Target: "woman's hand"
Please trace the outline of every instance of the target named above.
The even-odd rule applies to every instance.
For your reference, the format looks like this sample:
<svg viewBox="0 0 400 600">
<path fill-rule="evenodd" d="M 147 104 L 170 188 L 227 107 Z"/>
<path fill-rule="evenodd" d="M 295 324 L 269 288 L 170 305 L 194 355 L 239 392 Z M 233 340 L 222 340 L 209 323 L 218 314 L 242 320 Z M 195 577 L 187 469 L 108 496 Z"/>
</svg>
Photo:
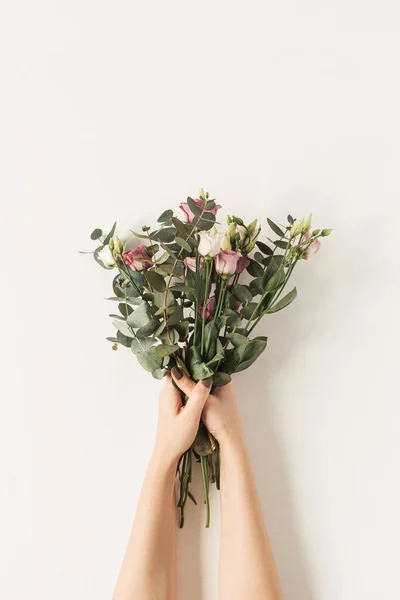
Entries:
<svg viewBox="0 0 400 600">
<path fill-rule="evenodd" d="M 217 388 L 214 393 L 209 395 L 207 399 L 203 410 L 202 419 L 210 433 L 217 439 L 220 444 L 224 443 L 232 438 L 236 439 L 242 435 L 242 428 L 239 414 L 237 408 L 234 390 L 232 382 L 228 384 Z M 198 385 L 179 370 L 175 368 L 171 371 L 176 384 L 188 397 Z"/>
<path fill-rule="evenodd" d="M 177 461 L 180 457 L 191 445 L 196 437 L 203 408 L 209 395 L 212 384 L 212 378 L 205 379 L 191 386 L 189 392 L 184 391 L 188 397 L 187 404 L 183 407 L 180 393 L 174 386 L 170 375 L 168 374 L 165 385 L 160 394 L 159 403 L 159 414 L 155 448 L 155 454 L 172 462 Z M 174 379 L 178 384 L 180 371 L 176 369 Z"/>
</svg>

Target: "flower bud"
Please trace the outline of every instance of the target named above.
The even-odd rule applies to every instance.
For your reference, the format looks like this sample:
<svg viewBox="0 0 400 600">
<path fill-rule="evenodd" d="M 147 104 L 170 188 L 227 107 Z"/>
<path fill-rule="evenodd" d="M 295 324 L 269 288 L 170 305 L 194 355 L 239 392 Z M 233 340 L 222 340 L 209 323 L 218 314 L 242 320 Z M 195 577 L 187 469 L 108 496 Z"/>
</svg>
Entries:
<svg viewBox="0 0 400 600">
<path fill-rule="evenodd" d="M 303 234 L 308 233 L 311 227 L 312 221 L 312 214 L 311 214 L 304 220 L 303 225 L 302 232 Z"/>
<path fill-rule="evenodd" d="M 123 251 L 123 245 L 121 241 L 118 236 L 114 236 L 112 239 L 114 250 L 117 255 L 121 255 Z"/>
<path fill-rule="evenodd" d="M 113 239 L 110 239 L 109 243 L 108 245 L 110 250 L 113 251 L 114 247 L 114 243 Z"/>
<path fill-rule="evenodd" d="M 291 237 L 295 237 L 301 233 L 302 233 L 304 224 L 304 218 L 302 218 L 294 223 L 291 228 L 290 233 Z"/>
<path fill-rule="evenodd" d="M 333 229 L 323 229 L 321 233 L 322 236 L 325 237 L 329 236 L 332 233 Z"/>
</svg>

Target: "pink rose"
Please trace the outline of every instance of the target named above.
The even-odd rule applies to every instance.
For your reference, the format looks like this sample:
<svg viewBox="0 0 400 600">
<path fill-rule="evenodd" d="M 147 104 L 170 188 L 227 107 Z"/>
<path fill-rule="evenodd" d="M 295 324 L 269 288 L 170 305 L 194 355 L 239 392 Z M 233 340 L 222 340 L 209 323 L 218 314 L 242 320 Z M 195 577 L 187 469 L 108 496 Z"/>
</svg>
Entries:
<svg viewBox="0 0 400 600">
<path fill-rule="evenodd" d="M 127 252 L 123 253 L 123 258 L 124 262 L 130 266 L 133 271 L 141 271 L 146 269 L 152 266 L 151 258 L 147 252 L 146 246 L 143 244 L 134 249 Z"/>
<path fill-rule="evenodd" d="M 180 203 L 179 208 L 183 211 L 184 215 L 184 220 L 189 223 L 191 223 L 192 222 L 195 215 L 191 211 L 187 202 L 183 202 L 185 203 Z M 205 204 L 205 200 L 201 199 L 195 199 L 194 201 L 196 205 L 200 207 L 200 208 L 204 208 Z M 217 212 L 221 207 L 220 205 L 216 205 L 213 209 L 206 211 L 211 213 L 215 216 Z"/>
<path fill-rule="evenodd" d="M 236 273 L 242 273 L 247 267 L 250 263 L 250 260 L 245 256 L 241 255 L 237 263 L 236 269 Z"/>
<path fill-rule="evenodd" d="M 317 238 L 303 251 L 302 258 L 307 260 L 314 254 L 320 250 L 321 244 L 320 240 Z M 304 246 L 307 246 L 307 241 L 311 238 L 311 233 L 309 232 L 302 236 L 301 240 L 300 249 L 303 249 Z M 300 240 L 300 236 L 298 236 L 292 241 L 292 246 L 296 246 Z"/>
<path fill-rule="evenodd" d="M 186 268 L 188 268 L 193 271 L 196 271 L 197 261 L 196 262 L 196 257 L 186 257 L 183 261 L 184 264 Z M 204 265 L 204 258 L 200 257 L 199 265 L 200 269 L 202 269 Z"/>
<path fill-rule="evenodd" d="M 215 296 L 213 296 L 208 298 L 205 310 L 205 318 L 208 322 L 212 319 L 212 315 L 216 307 L 217 302 Z M 204 302 L 199 303 L 199 312 L 201 319 L 203 316 L 203 312 Z"/>
<path fill-rule="evenodd" d="M 222 250 L 214 257 L 216 271 L 219 275 L 224 276 L 228 276 L 232 275 L 236 272 L 238 260 L 242 258 L 242 254 L 240 252 L 231 250 Z"/>
</svg>

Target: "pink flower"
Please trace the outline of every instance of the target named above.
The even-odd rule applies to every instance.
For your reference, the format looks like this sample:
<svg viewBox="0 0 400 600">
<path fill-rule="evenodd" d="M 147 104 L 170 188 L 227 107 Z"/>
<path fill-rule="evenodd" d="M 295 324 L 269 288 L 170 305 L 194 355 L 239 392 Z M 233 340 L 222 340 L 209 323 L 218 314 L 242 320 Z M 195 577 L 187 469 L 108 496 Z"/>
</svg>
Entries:
<svg viewBox="0 0 400 600">
<path fill-rule="evenodd" d="M 216 271 L 219 275 L 224 276 L 228 276 L 232 275 L 236 272 L 237 268 L 238 261 L 243 258 L 241 253 L 237 251 L 229 250 L 222 250 L 214 257 Z"/>
<path fill-rule="evenodd" d="M 244 257 L 242 254 L 237 263 L 236 269 L 236 273 L 242 273 L 247 267 L 250 263 L 250 260 L 245 255 Z"/>
<path fill-rule="evenodd" d="M 184 203 L 180 203 L 179 208 L 183 211 L 184 215 L 184 220 L 189 223 L 193 222 L 194 215 L 190 209 L 188 204 L 189 203 L 185 202 Z M 205 200 L 201 199 L 195 199 L 194 201 L 196 205 L 200 207 L 200 208 L 204 208 L 205 204 Z M 217 212 L 221 207 L 220 205 L 216 205 L 213 209 L 206 211 L 211 213 L 215 216 Z"/>
<path fill-rule="evenodd" d="M 146 246 L 143 244 L 134 249 L 127 252 L 123 253 L 123 258 L 124 262 L 130 266 L 133 271 L 141 271 L 146 269 L 152 266 L 151 258 L 147 252 Z"/>
<path fill-rule="evenodd" d="M 186 257 L 183 261 L 186 267 L 193 271 L 196 271 L 196 267 L 197 263 L 196 261 L 196 257 Z M 200 269 L 202 269 L 204 265 L 204 258 L 200 257 L 199 265 Z"/>
<path fill-rule="evenodd" d="M 212 315 L 216 307 L 217 302 L 215 296 L 213 296 L 208 298 L 205 310 L 205 318 L 208 322 L 212 319 Z M 204 302 L 199 303 L 199 314 L 202 319 L 203 315 Z"/>
<path fill-rule="evenodd" d="M 302 258 L 307 260 L 314 254 L 320 250 L 321 244 L 320 240 L 317 237 L 308 247 L 307 243 L 310 238 L 312 234 L 308 232 L 303 235 L 301 239 L 300 250 L 302 250 Z M 292 241 L 292 246 L 296 246 L 300 240 L 300 236 L 298 236 Z M 303 248 L 306 246 L 306 249 Z"/>
</svg>

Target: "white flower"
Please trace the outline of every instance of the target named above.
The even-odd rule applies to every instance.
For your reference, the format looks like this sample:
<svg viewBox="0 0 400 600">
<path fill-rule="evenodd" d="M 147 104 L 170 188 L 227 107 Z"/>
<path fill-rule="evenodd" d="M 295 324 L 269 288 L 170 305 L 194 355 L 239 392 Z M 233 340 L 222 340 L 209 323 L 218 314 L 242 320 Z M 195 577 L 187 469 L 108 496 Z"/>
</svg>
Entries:
<svg viewBox="0 0 400 600">
<path fill-rule="evenodd" d="M 225 233 L 220 233 L 212 234 L 208 232 L 199 232 L 199 243 L 198 250 L 201 255 L 207 257 L 213 257 L 217 255 L 221 250 L 221 246 L 225 238 Z"/>
<path fill-rule="evenodd" d="M 98 257 L 103 263 L 105 267 L 110 268 L 114 268 L 116 265 L 116 263 L 112 252 L 108 245 L 104 246 L 102 250 L 98 252 Z"/>
</svg>

